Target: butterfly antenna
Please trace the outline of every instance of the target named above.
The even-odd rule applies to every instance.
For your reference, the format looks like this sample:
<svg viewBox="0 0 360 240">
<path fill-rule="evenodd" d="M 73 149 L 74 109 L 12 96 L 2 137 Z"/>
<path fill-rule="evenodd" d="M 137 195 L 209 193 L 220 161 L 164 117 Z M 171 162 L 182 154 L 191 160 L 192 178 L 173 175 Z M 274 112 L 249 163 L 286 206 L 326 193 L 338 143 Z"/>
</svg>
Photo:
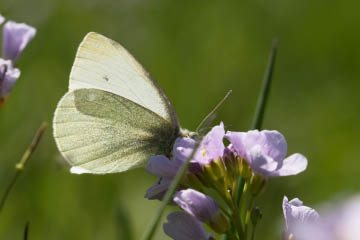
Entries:
<svg viewBox="0 0 360 240">
<path fill-rule="evenodd" d="M 217 110 L 231 94 L 232 92 L 232 90 L 229 90 L 222 100 L 217 104 L 214 108 L 201 122 L 196 129 L 196 133 L 197 131 L 201 136 L 204 129 L 205 130 L 207 128 L 203 126 L 207 126 L 209 125 L 208 123 L 213 121 L 215 117 L 215 114 Z"/>
</svg>

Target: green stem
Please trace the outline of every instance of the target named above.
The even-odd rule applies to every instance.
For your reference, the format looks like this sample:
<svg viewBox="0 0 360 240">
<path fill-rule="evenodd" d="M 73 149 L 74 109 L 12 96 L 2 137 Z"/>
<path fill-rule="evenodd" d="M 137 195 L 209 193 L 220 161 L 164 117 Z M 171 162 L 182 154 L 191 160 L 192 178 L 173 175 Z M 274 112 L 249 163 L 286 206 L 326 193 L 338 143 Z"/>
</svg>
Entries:
<svg viewBox="0 0 360 240">
<path fill-rule="evenodd" d="M 254 223 L 252 230 L 251 236 L 251 240 L 254 240 L 255 238 L 255 237 L 256 223 L 255 225 Z"/>
<path fill-rule="evenodd" d="M 248 227 L 250 220 L 251 216 L 251 212 L 254 204 L 254 200 L 255 200 L 254 196 L 251 195 L 250 198 L 249 203 L 247 207 L 246 215 L 245 220 L 245 231 L 247 234 Z"/>
<path fill-rule="evenodd" d="M 230 219 L 234 225 L 236 230 L 238 233 L 240 237 L 240 239 L 244 239 L 242 238 L 243 234 L 243 230 L 242 227 L 238 208 L 234 201 L 234 197 L 230 197 L 226 196 L 226 192 L 222 191 L 222 188 L 219 187 L 215 185 L 213 185 L 214 188 L 219 195 L 224 201 L 227 205 L 229 207 L 233 210 L 232 211 L 233 216 L 229 216 Z"/>
<path fill-rule="evenodd" d="M 243 227 L 245 227 L 245 219 L 247 207 L 247 195 L 249 187 L 249 181 L 245 181 L 245 182 L 242 193 L 241 192 L 240 205 L 240 214 L 241 220 L 243 223 Z"/>
<path fill-rule="evenodd" d="M 271 83 L 275 61 L 277 50 L 278 42 L 276 38 L 275 40 L 274 38 L 272 47 L 271 54 L 269 58 L 268 65 L 263 81 L 260 94 L 258 98 L 255 114 L 252 126 L 252 129 L 256 129 L 260 130 L 262 126 L 267 101 L 268 101 L 269 92 L 270 92 Z"/>
<path fill-rule="evenodd" d="M 15 172 L 10 182 L 6 188 L 3 195 L 2 196 L 0 202 L 0 212 L 1 212 L 6 201 L 8 196 L 17 180 L 23 171 L 27 162 L 28 161 L 38 145 L 39 142 L 43 134 L 47 127 L 47 123 L 43 122 L 39 129 L 37 131 L 34 137 L 32 142 L 25 152 L 20 161 L 15 166 Z"/>
<path fill-rule="evenodd" d="M 231 218 L 231 214 L 221 205 L 220 204 L 218 205 L 220 210 L 229 218 Z"/>
<path fill-rule="evenodd" d="M 245 236 L 241 222 L 241 220 L 238 207 L 236 206 L 234 206 L 233 217 L 233 222 L 238 233 L 241 240 L 245 239 L 244 236 Z"/>
<path fill-rule="evenodd" d="M 236 190 L 235 195 L 235 199 L 238 206 L 240 202 L 240 201 L 244 188 L 245 183 L 245 179 L 244 178 L 240 176 L 238 179 L 237 184 L 236 182 L 235 192 Z"/>
<path fill-rule="evenodd" d="M 226 240 L 238 240 L 238 237 L 230 230 L 231 231 L 227 232 L 225 236 L 226 236 L 225 239 Z"/>
</svg>

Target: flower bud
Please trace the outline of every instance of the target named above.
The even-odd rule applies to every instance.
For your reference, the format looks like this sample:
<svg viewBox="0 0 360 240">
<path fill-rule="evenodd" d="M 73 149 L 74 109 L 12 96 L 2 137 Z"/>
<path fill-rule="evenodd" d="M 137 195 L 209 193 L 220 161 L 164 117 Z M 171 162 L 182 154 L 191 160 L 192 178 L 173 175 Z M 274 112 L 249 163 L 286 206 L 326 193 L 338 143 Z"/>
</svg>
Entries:
<svg viewBox="0 0 360 240">
<path fill-rule="evenodd" d="M 238 157 L 235 157 L 233 153 L 230 153 L 229 156 L 225 156 L 224 158 L 224 162 L 226 169 L 228 175 L 231 176 L 232 179 L 237 179 L 237 178 L 239 174 L 240 167 L 239 166 L 239 162 L 237 158 Z"/>
<path fill-rule="evenodd" d="M 258 195 L 263 191 L 265 187 L 267 182 L 266 178 L 264 178 L 260 175 L 259 174 L 255 174 L 251 177 L 250 182 L 250 191 L 253 195 L 257 196 Z"/>
<path fill-rule="evenodd" d="M 226 172 L 224 164 L 221 158 L 216 158 L 218 159 L 213 160 L 208 164 L 203 166 L 203 174 L 207 181 L 217 183 L 219 183 L 219 180 L 222 184 L 224 183 L 224 179 Z"/>
<path fill-rule="evenodd" d="M 247 163 L 245 159 L 238 156 L 237 158 L 240 163 L 239 166 L 239 171 L 241 176 L 245 179 L 247 179 L 251 177 L 252 175 L 252 170 L 248 163 Z"/>
<path fill-rule="evenodd" d="M 208 224 L 213 230 L 219 233 L 226 232 L 229 228 L 229 224 L 225 216 L 221 213 L 217 203 L 210 197 L 202 193 L 192 189 L 188 189 L 186 190 L 182 190 L 176 193 L 174 197 L 174 202 L 178 204 L 181 208 L 191 215 L 195 217 L 201 221 Z"/>
<path fill-rule="evenodd" d="M 228 221 L 222 213 L 220 212 L 215 218 L 212 222 L 209 223 L 209 225 L 215 232 L 219 233 L 223 233 L 227 232 L 230 228 L 230 225 Z"/>
<path fill-rule="evenodd" d="M 257 225 L 258 221 L 262 218 L 262 214 L 259 208 L 257 207 L 256 207 L 252 209 L 251 214 L 251 221 L 254 226 Z"/>
<path fill-rule="evenodd" d="M 203 185 L 197 176 L 198 175 L 196 175 L 192 173 L 189 173 L 184 176 L 183 182 L 190 187 L 200 191 L 202 190 L 204 186 Z"/>
</svg>

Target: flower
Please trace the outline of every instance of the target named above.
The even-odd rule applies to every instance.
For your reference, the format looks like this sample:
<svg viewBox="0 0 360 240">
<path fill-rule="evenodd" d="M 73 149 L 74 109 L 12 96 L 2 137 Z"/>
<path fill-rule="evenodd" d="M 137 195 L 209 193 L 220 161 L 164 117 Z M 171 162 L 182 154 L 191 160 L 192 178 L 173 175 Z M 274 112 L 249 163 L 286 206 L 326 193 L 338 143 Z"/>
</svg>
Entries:
<svg viewBox="0 0 360 240">
<path fill-rule="evenodd" d="M 0 13 L 0 24 L 2 24 L 5 20 L 5 19 Z"/>
<path fill-rule="evenodd" d="M 171 183 L 171 181 L 175 176 L 178 170 L 181 166 L 191 154 L 196 143 L 194 139 L 187 137 L 177 138 L 173 148 L 173 156 L 171 160 L 163 155 L 159 155 L 150 157 L 147 164 L 146 169 L 152 175 L 159 177 L 158 182 L 147 190 L 145 197 L 149 199 L 157 199 L 161 200 L 167 189 Z M 215 126 L 204 138 L 201 143 L 199 148 L 190 162 L 189 172 L 197 173 L 201 168 L 199 167 L 209 164 L 212 160 L 223 156 L 225 148 L 223 141 L 225 131 L 222 122 L 219 126 Z"/>
<path fill-rule="evenodd" d="M 172 180 L 176 175 L 177 172 L 186 159 L 183 155 L 182 149 L 186 148 L 193 144 L 193 140 L 189 138 L 177 138 L 173 147 L 173 156 L 172 160 L 168 159 L 165 155 L 159 155 L 150 157 L 147 164 L 146 169 L 149 173 L 155 176 L 159 177 L 158 182 L 149 188 L 144 196 L 149 199 L 157 199 L 161 200 L 170 185 Z M 193 167 L 191 165 L 188 170 L 191 171 Z M 197 164 L 193 162 L 195 165 Z"/>
<path fill-rule="evenodd" d="M 5 60 L 0 58 L 0 105 L 5 100 L 7 96 L 10 92 L 20 75 L 20 70 L 16 68 L 14 68 L 11 60 Z"/>
<path fill-rule="evenodd" d="M 208 196 L 195 190 L 191 189 L 183 190 L 177 192 L 174 197 L 174 201 L 184 210 L 191 215 L 203 222 L 211 222 L 215 220 L 220 213 L 218 206 L 215 200 Z"/>
<path fill-rule="evenodd" d="M 347 200 L 336 206 L 332 206 L 328 211 L 321 214 L 321 219 L 315 223 L 303 224 L 296 224 L 294 228 L 294 233 L 296 240 L 314 240 L 312 239 L 321 240 L 355 240 L 359 239 L 360 233 L 360 194 Z"/>
<path fill-rule="evenodd" d="M 177 211 L 168 215 L 167 218 L 168 222 L 164 223 L 163 226 L 164 232 L 174 240 L 202 240 L 215 239 L 211 234 L 207 234 L 201 222 L 189 214 L 181 211 Z"/>
<path fill-rule="evenodd" d="M 195 178 L 199 180 L 202 185 L 209 187 L 214 186 L 213 183 L 219 188 L 221 184 L 226 189 L 235 184 L 230 183 L 238 180 L 239 174 L 245 178 L 252 177 L 252 183 L 251 190 L 254 195 L 259 194 L 264 187 L 267 178 L 281 176 L 295 175 L 305 170 L 307 166 L 307 159 L 302 155 L 297 153 L 285 158 L 287 150 L 287 145 L 284 136 L 278 132 L 266 130 L 262 131 L 234 132 L 229 131 L 225 133 L 224 124 L 221 123 L 213 128 L 202 140 L 199 148 L 191 160 L 188 172 L 196 174 Z M 144 197 L 151 199 L 161 199 L 180 167 L 191 154 L 194 148 L 196 141 L 188 137 L 176 139 L 173 149 L 173 155 L 170 161 L 166 156 L 161 155 L 150 157 L 146 168 L 148 172 L 155 176 L 159 177 L 158 182 L 149 189 Z M 232 143 L 228 146 L 225 146 L 223 141 L 225 137 Z"/>
<path fill-rule="evenodd" d="M 272 131 L 266 130 L 260 131 L 256 130 L 252 130 L 247 132 L 234 132 L 228 131 L 225 136 L 229 140 L 231 144 L 229 147 L 230 150 L 245 159 L 251 167 L 253 171 L 267 178 L 283 176 L 295 175 L 305 170 L 307 166 L 307 159 L 301 154 L 297 153 L 285 158 L 287 151 L 287 144 L 283 135 L 277 131 Z"/>
<path fill-rule="evenodd" d="M 319 216 L 317 212 L 313 209 L 309 207 L 303 205 L 303 202 L 297 198 L 294 199 L 290 201 L 288 201 L 288 197 L 284 196 L 283 201 L 283 212 L 286 224 L 286 230 L 289 234 L 293 233 L 294 227 L 301 224 L 307 224 L 315 222 L 319 219 Z"/>
<path fill-rule="evenodd" d="M 36 29 L 23 23 L 17 23 L 12 21 L 8 21 L 3 28 L 3 49 L 2 53 L 4 58 L 0 58 L 0 107 L 4 104 L 9 94 L 17 80 L 20 76 L 20 70 L 14 67 L 14 63 L 18 58 L 26 46 L 31 40 L 35 35 Z M 0 24 L 5 20 L 3 16 L 0 15 Z"/>
<path fill-rule="evenodd" d="M 213 127 L 210 132 L 205 135 L 201 143 L 199 148 L 193 157 L 192 162 L 197 162 L 202 166 L 207 165 L 213 160 L 223 157 L 225 148 L 223 141 L 224 135 L 225 137 L 225 132 L 223 123 L 220 123 L 220 125 Z M 176 153 L 179 158 L 184 160 L 188 158 L 192 152 L 196 141 L 190 138 L 187 138 L 187 144 L 177 148 L 177 153 Z"/>
<path fill-rule="evenodd" d="M 203 222 L 208 224 L 213 230 L 219 233 L 225 232 L 229 229 L 229 225 L 226 219 L 220 211 L 218 205 L 215 200 L 208 196 L 198 191 L 191 189 L 181 190 L 176 193 L 173 199 L 175 203 L 176 203 L 184 210 L 189 214 L 195 217 L 199 220 Z"/>
<path fill-rule="evenodd" d="M 17 23 L 12 21 L 8 21 L 3 28 L 3 58 L 13 60 L 11 61 L 16 61 L 28 43 L 32 40 L 36 33 L 36 29 L 24 23 Z"/>
</svg>

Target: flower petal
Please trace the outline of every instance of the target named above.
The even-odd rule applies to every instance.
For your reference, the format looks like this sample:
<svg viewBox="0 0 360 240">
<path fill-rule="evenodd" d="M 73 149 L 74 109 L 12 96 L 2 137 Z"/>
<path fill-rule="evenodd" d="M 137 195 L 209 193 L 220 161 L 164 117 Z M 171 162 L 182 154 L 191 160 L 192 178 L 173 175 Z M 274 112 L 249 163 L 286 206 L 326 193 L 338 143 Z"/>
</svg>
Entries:
<svg viewBox="0 0 360 240">
<path fill-rule="evenodd" d="M 167 218 L 168 222 L 164 223 L 163 226 L 164 232 L 174 240 L 201 240 L 208 239 L 209 237 L 206 232 L 201 222 L 192 216 L 184 212 L 178 211 L 168 214 Z"/>
<path fill-rule="evenodd" d="M 264 155 L 261 149 L 260 145 L 256 145 L 246 153 L 248 162 L 253 170 L 255 172 L 265 177 L 270 177 L 277 168 L 278 167 L 278 163 L 274 161 L 271 157 Z"/>
<path fill-rule="evenodd" d="M 303 205 L 301 201 L 300 200 L 296 198 L 289 202 L 287 197 L 285 196 L 283 200 L 283 211 L 287 228 L 287 231 L 291 232 L 295 229 L 294 228 L 300 226 L 298 225 L 303 225 L 311 223 L 318 220 L 319 216 L 317 212 L 313 209 L 309 207 Z"/>
<path fill-rule="evenodd" d="M 191 154 L 193 149 L 196 142 L 192 139 L 188 137 L 183 137 L 185 138 L 177 138 L 174 144 L 173 150 L 174 158 L 175 159 L 181 161 L 185 161 Z"/>
<path fill-rule="evenodd" d="M 223 141 L 223 139 L 225 135 L 224 124 L 221 122 L 219 126 L 217 126 L 213 127 L 211 131 L 205 136 L 202 142 L 202 145 L 206 153 L 207 158 L 212 159 L 216 159 L 223 156 L 225 147 Z"/>
<path fill-rule="evenodd" d="M 155 184 L 150 187 L 147 191 L 144 197 L 149 199 L 150 200 L 155 200 L 153 199 L 162 200 L 171 183 L 171 179 L 163 178 L 159 178 L 158 183 Z"/>
<path fill-rule="evenodd" d="M 270 157 L 280 164 L 286 155 L 287 149 L 287 144 L 285 139 L 283 135 L 277 131 L 273 130 L 272 131 L 266 130 L 261 131 L 255 130 L 245 132 L 227 132 L 226 136 L 232 144 L 232 148 L 241 156 L 247 158 L 246 153 L 256 145 L 259 145 L 263 154 Z"/>
<path fill-rule="evenodd" d="M 191 154 L 194 148 L 196 141 L 188 137 L 186 137 L 181 139 L 177 139 L 174 146 L 174 153 L 173 151 L 175 161 L 179 161 L 184 162 Z M 191 159 L 191 162 L 196 162 L 202 165 L 205 165 L 209 163 L 209 159 L 203 154 L 202 155 L 203 146 L 200 146 L 196 153 L 194 155 L 193 159 Z"/>
<path fill-rule="evenodd" d="M 157 155 L 159 156 L 154 156 L 150 157 L 146 166 L 146 170 L 151 174 L 160 177 L 170 177 L 170 178 L 175 176 L 179 168 L 179 166 L 173 161 L 169 160 L 166 156 L 162 155 Z"/>
<path fill-rule="evenodd" d="M 0 24 L 2 24 L 5 20 L 5 19 L 0 13 Z"/>
<path fill-rule="evenodd" d="M 244 144 L 244 139 L 246 135 L 246 133 L 244 132 L 235 132 L 227 131 L 226 135 L 225 133 L 225 138 L 226 138 L 230 141 L 231 145 L 229 145 L 229 149 L 234 152 L 243 157 L 245 157 L 245 154 L 246 150 Z"/>
<path fill-rule="evenodd" d="M 178 204 L 181 208 L 191 215 L 204 222 L 208 223 L 215 219 L 219 214 L 219 209 L 217 203 L 210 197 L 202 193 L 192 189 L 188 189 L 186 190 L 182 190 L 176 193 L 174 197 L 174 202 Z"/>
<path fill-rule="evenodd" d="M 284 160 L 282 166 L 275 172 L 274 172 L 273 176 L 286 176 L 295 175 L 300 173 L 304 171 L 307 167 L 307 161 L 306 157 L 301 154 L 297 153 L 295 153 L 288 157 Z"/>
<path fill-rule="evenodd" d="M 6 59 L 10 59 L 16 61 L 19 56 L 26 46 L 32 39 L 36 33 L 36 29 L 24 23 L 17 23 L 12 21 L 8 21 L 3 28 L 3 57 Z"/>
<path fill-rule="evenodd" d="M 9 94 L 17 80 L 20 76 L 20 70 L 16 68 L 13 67 L 12 62 L 13 61 L 9 60 L 0 59 L 0 79 L 2 79 L 2 81 L 0 87 L 0 98 L 4 98 Z"/>
</svg>

